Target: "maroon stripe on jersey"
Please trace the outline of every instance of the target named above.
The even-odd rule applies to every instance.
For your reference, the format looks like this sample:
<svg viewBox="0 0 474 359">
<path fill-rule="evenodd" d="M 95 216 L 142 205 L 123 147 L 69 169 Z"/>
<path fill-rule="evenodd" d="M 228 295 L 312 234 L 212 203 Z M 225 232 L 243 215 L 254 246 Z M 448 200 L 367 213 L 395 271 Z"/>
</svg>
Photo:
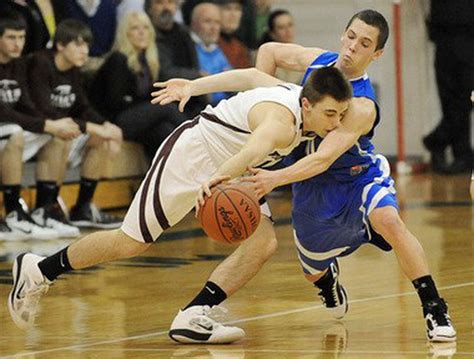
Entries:
<svg viewBox="0 0 474 359">
<path fill-rule="evenodd" d="M 244 130 L 229 124 L 221 120 L 216 116 L 215 115 L 202 112 L 201 115 L 203 118 L 207 120 L 221 125 L 234 131 L 247 134 L 250 134 L 251 132 Z"/>
<path fill-rule="evenodd" d="M 145 179 L 143 190 L 141 194 L 139 210 L 139 217 L 140 229 L 145 242 L 152 242 L 155 240 L 152 236 L 147 226 L 145 212 L 146 198 L 153 175 L 157 169 L 158 164 L 160 163 L 156 180 L 156 183 L 153 196 L 153 203 L 154 213 L 162 229 L 165 230 L 170 227 L 169 223 L 164 213 L 160 200 L 159 191 L 159 187 L 164 166 L 174 145 L 182 133 L 187 129 L 194 127 L 199 121 L 199 117 L 197 117 L 191 121 L 186 122 L 175 130 L 165 141 L 156 157 L 152 166 Z"/>
</svg>

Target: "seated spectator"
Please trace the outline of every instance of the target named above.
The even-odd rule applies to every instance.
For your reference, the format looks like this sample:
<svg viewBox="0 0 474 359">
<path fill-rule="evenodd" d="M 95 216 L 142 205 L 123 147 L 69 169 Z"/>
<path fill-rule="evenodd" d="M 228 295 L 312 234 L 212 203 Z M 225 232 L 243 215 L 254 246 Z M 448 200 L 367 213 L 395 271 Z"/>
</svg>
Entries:
<svg viewBox="0 0 474 359">
<path fill-rule="evenodd" d="M 21 1 L 5 0 L 0 3 L 0 11 L 7 9 L 13 10 L 19 12 L 25 19 L 27 23 L 27 31 L 26 42 L 24 47 L 23 54 L 28 54 L 52 46 L 52 39 L 54 35 L 56 23 L 55 20 L 55 15 L 57 4 L 60 0 L 25 0 Z"/>
<path fill-rule="evenodd" d="M 233 68 L 247 68 L 251 66 L 250 55 L 249 49 L 240 41 L 236 35 L 236 32 L 240 25 L 242 16 L 242 0 L 221 0 L 220 2 L 221 14 L 221 33 L 218 45 L 222 50 L 229 61 Z"/>
<path fill-rule="evenodd" d="M 74 141 L 69 158 L 73 165 L 82 162 L 80 187 L 78 199 L 70 214 L 71 223 L 80 227 L 115 228 L 120 226 L 121 221 L 99 210 L 91 203 L 98 181 L 106 175 L 107 165 L 120 150 L 122 139 L 122 132 L 119 127 L 105 120 L 92 108 L 85 95 L 82 86 L 80 69 L 85 63 L 88 57 L 89 45 L 92 40 L 92 34 L 87 25 L 80 21 L 72 19 L 68 19 L 61 22 L 58 26 L 54 41 L 54 50 L 46 50 L 36 53 L 31 60 L 29 68 L 31 96 L 39 110 L 51 118 L 58 118 L 66 116 L 73 118 L 84 134 Z"/>
<path fill-rule="evenodd" d="M 178 111 L 175 104 L 164 106 L 155 106 L 150 103 L 153 82 L 158 80 L 159 67 L 157 47 L 153 27 L 147 15 L 142 12 L 130 12 L 124 18 L 119 26 L 113 51 L 99 70 L 92 86 L 91 95 L 97 108 L 123 130 L 124 139 L 141 143 L 143 144 L 150 159 L 154 157 L 156 151 L 163 141 L 186 117 Z"/>
<path fill-rule="evenodd" d="M 195 47 L 187 28 L 179 24 L 174 20 L 177 10 L 177 0 L 145 0 L 144 8 L 151 20 L 155 30 L 156 34 L 159 53 L 160 71 L 160 79 L 167 80 L 171 78 L 179 78 L 194 79 L 202 76 Z M 200 96 L 191 98 L 185 109 L 187 117 L 193 117 L 199 113 L 208 103 L 206 96 Z"/>
<path fill-rule="evenodd" d="M 290 11 L 278 9 L 271 12 L 270 16 L 268 18 L 268 30 L 264 34 L 261 41 L 260 45 L 272 41 L 276 42 L 289 43 L 294 43 L 295 37 L 295 30 L 294 21 L 292 15 L 288 12 Z"/>
<path fill-rule="evenodd" d="M 253 50 L 257 49 L 264 33 L 267 29 L 268 20 L 274 0 L 246 0 L 243 4 L 243 15 L 241 25 L 237 31 L 237 35 L 244 43 L 248 48 Z"/>
<path fill-rule="evenodd" d="M 64 117 L 53 120 L 41 114 L 34 105 L 28 93 L 30 82 L 27 77 L 26 64 L 20 56 L 25 43 L 26 29 L 26 21 L 17 11 L 5 10 L 0 13 L 0 120 L 0 143 L 1 161 L 0 166 L 6 216 L 4 224 L 0 226 L 1 238 L 5 240 L 32 239 L 48 239 L 60 237 L 73 237 L 79 235 L 79 230 L 75 227 L 68 225 L 63 218 L 48 218 L 47 224 L 48 228 L 38 225 L 28 213 L 23 205 L 24 201 L 20 198 L 20 194 L 23 163 L 36 155 L 38 164 L 36 169 L 37 187 L 37 203 L 43 204 L 47 202 L 47 198 L 56 198 L 57 181 L 62 168 L 60 162 L 56 161 L 58 157 L 63 157 L 65 152 L 69 149 L 69 141 L 80 134 L 79 127 L 71 118 Z"/>
<path fill-rule="evenodd" d="M 275 10 L 270 15 L 268 21 L 268 30 L 265 34 L 261 42 L 261 44 L 272 41 L 284 43 L 294 43 L 295 39 L 295 29 L 294 20 L 291 14 L 286 10 Z M 303 78 L 303 73 L 277 68 L 274 76 L 286 82 L 300 84 Z"/>
<path fill-rule="evenodd" d="M 120 1 L 114 0 L 60 0 L 61 6 L 60 12 L 62 17 L 57 19 L 58 23 L 66 19 L 72 18 L 83 22 L 88 25 L 92 32 L 94 40 L 90 47 L 90 56 L 87 63 L 83 68 L 86 72 L 92 72 L 98 69 L 103 62 L 103 56 L 107 54 L 111 49 L 113 44 L 117 25 L 117 7 Z"/>
<path fill-rule="evenodd" d="M 201 71 L 209 75 L 224 72 L 232 68 L 224 54 L 217 44 L 220 35 L 221 19 L 220 10 L 218 6 L 212 3 L 201 3 L 193 9 L 191 21 L 191 37 L 195 43 L 196 48 Z M 230 94 L 220 92 L 211 94 L 211 104 L 215 105 L 221 100 L 229 97 Z"/>
</svg>

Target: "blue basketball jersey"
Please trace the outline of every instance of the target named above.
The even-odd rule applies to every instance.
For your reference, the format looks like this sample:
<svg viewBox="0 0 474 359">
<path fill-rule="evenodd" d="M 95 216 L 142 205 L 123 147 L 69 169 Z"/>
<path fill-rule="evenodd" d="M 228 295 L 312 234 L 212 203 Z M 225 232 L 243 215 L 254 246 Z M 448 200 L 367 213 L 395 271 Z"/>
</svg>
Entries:
<svg viewBox="0 0 474 359">
<path fill-rule="evenodd" d="M 329 182 L 338 181 L 342 182 L 349 181 L 353 181 L 354 177 L 367 170 L 370 165 L 374 163 L 375 159 L 373 152 L 374 148 L 370 140 L 373 136 L 374 130 L 379 121 L 379 110 L 375 98 L 375 94 L 368 75 L 366 74 L 358 78 L 350 80 L 352 87 L 354 97 L 366 97 L 374 101 L 377 111 L 377 118 L 371 131 L 366 135 L 360 137 L 357 143 L 334 162 L 326 172 L 313 178 L 314 182 Z M 315 152 L 322 140 L 319 136 L 314 139 L 303 143 L 285 160 L 285 165 L 289 165 L 297 161 L 306 155 Z M 334 66 L 339 54 L 331 52 L 326 52 L 316 58 L 308 68 L 303 79 L 303 83 L 305 82 L 312 71 L 321 67 Z"/>
<path fill-rule="evenodd" d="M 292 219 L 295 232 L 295 241 L 300 262 L 305 273 L 316 274 L 326 269 L 338 257 L 350 254 L 363 244 L 372 241 L 385 250 L 391 248 L 380 235 L 374 232 L 370 227 L 369 216 L 373 209 L 390 206 L 398 209 L 393 180 L 390 176 L 390 170 L 388 162 L 384 157 L 373 152 L 374 148 L 370 140 L 379 121 L 379 110 L 375 100 L 375 96 L 369 77 L 365 74 L 359 78 L 350 80 L 354 97 L 366 97 L 374 101 L 378 116 L 369 134 L 360 137 L 355 145 L 339 157 L 326 172 L 301 182 L 292 184 L 293 202 Z M 299 145 L 284 162 L 288 165 L 316 151 L 322 139 L 318 137 Z M 334 65 L 338 57 L 336 53 L 326 52 L 315 59 L 307 70 L 303 82 L 314 69 Z"/>
</svg>

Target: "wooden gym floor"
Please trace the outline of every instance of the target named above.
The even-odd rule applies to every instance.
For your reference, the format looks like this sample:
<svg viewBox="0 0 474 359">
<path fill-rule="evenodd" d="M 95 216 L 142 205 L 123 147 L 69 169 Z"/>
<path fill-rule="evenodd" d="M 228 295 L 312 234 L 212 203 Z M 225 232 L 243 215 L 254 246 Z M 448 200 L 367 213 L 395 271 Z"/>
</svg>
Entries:
<svg viewBox="0 0 474 359">
<path fill-rule="evenodd" d="M 142 257 L 116 262 L 67 275 L 57 281 L 43 300 L 36 327 L 25 333 L 15 327 L 9 316 L 6 303 L 11 281 L 11 265 L 14 257 L 25 250 L 47 255 L 66 245 L 67 241 L 40 241 L 0 243 L 0 356 L 20 358 L 227 358 L 231 359 L 268 358 L 421 358 L 474 357 L 473 322 L 474 289 L 473 272 L 473 207 L 468 195 L 469 176 L 444 177 L 427 174 L 398 178 L 399 199 L 405 221 L 424 246 L 433 273 L 443 297 L 447 299 L 458 334 L 457 346 L 429 346 L 426 342 L 420 304 L 411 284 L 400 271 L 394 255 L 384 253 L 369 245 L 341 261 L 341 281 L 347 289 L 350 301 L 349 312 L 343 321 L 334 321 L 321 305 L 313 287 L 302 277 L 296 257 L 289 223 L 290 203 L 288 193 L 270 199 L 279 237 L 280 249 L 253 281 L 224 303 L 229 312 L 227 320 L 245 329 L 247 337 L 240 342 L 230 345 L 179 345 L 168 339 L 167 330 L 178 309 L 189 301 L 201 287 L 211 271 L 231 250 L 202 236 L 191 215 Z"/>
</svg>

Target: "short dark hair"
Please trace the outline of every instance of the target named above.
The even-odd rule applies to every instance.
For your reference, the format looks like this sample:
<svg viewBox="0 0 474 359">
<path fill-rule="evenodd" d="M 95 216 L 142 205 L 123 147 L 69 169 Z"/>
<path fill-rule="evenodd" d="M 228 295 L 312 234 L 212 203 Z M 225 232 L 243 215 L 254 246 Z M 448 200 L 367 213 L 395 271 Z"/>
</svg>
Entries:
<svg viewBox="0 0 474 359">
<path fill-rule="evenodd" d="M 270 13 L 267 24 L 268 28 L 270 31 L 274 31 L 275 27 L 275 19 L 280 16 L 283 15 L 287 15 L 292 16 L 289 11 L 282 9 L 276 9 Z"/>
<path fill-rule="evenodd" d="M 9 9 L 2 10 L 0 17 L 0 36 L 4 36 L 3 35 L 6 29 L 18 31 L 22 30 L 26 30 L 27 26 L 26 20 L 24 18 L 20 13 L 14 10 Z"/>
<path fill-rule="evenodd" d="M 61 21 L 57 27 L 54 38 L 54 48 L 57 49 L 57 44 L 67 45 L 71 42 L 81 39 L 88 44 L 91 45 L 93 37 L 92 33 L 88 25 L 79 20 L 71 19 L 67 19 L 62 21 Z"/>
<path fill-rule="evenodd" d="M 378 29 L 379 33 L 377 41 L 376 50 L 383 49 L 389 36 L 389 27 L 387 22 L 384 16 L 380 13 L 374 10 L 367 9 L 359 12 L 352 16 L 347 25 L 345 29 L 346 31 L 355 19 L 359 19 L 365 23 Z"/>
<path fill-rule="evenodd" d="M 334 67 L 323 67 L 312 72 L 304 85 L 300 96 L 301 98 L 306 97 L 312 105 L 320 101 L 326 96 L 330 96 L 339 102 L 349 100 L 352 96 L 352 88 L 351 86 L 344 76 L 341 71 Z"/>
</svg>

